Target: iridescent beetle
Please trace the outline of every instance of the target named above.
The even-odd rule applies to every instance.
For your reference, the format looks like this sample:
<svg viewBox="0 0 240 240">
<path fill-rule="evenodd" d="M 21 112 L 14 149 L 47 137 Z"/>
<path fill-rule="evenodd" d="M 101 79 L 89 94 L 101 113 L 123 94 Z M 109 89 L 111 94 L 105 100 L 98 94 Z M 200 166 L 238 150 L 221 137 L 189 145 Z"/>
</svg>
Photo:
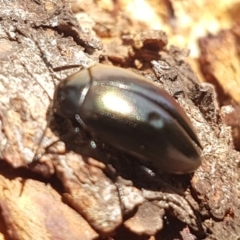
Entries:
<svg viewBox="0 0 240 240">
<path fill-rule="evenodd" d="M 75 119 L 80 125 L 91 137 L 114 148 L 137 158 L 144 165 L 157 172 L 162 171 L 179 174 L 189 173 L 195 171 L 201 163 L 201 145 L 190 121 L 181 107 L 177 103 L 174 98 L 144 77 L 130 71 L 117 67 L 99 64 L 87 69 L 84 69 L 68 77 L 59 84 L 55 92 L 53 106 L 54 112 L 64 118 L 69 119 Z"/>
</svg>

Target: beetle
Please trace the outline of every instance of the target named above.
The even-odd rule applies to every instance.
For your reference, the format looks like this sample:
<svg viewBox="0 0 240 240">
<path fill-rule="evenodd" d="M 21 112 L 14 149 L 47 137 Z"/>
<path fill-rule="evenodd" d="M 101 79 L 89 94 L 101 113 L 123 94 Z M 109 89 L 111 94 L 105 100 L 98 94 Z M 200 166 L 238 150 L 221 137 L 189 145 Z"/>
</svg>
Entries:
<svg viewBox="0 0 240 240">
<path fill-rule="evenodd" d="M 173 97 L 143 76 L 128 70 L 118 67 L 102 64 L 98 64 L 89 68 L 81 70 L 61 81 L 57 87 L 54 94 L 53 107 L 54 113 L 66 119 L 75 119 L 85 131 L 87 131 L 92 138 L 97 140 L 134 157 L 139 160 L 142 164 L 157 172 L 163 171 L 176 174 L 181 174 L 190 173 L 196 170 L 201 163 L 201 145 L 199 140 L 189 119 L 183 110 Z"/>
</svg>

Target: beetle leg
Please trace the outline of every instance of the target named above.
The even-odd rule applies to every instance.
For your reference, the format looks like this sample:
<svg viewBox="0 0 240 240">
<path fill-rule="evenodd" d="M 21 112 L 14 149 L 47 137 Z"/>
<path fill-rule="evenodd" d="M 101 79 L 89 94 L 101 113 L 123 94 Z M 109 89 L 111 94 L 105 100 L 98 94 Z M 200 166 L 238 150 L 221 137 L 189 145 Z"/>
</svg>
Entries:
<svg viewBox="0 0 240 240">
<path fill-rule="evenodd" d="M 117 189 L 118 195 L 120 202 L 120 206 L 122 214 L 123 216 L 123 214 L 126 210 L 124 205 L 123 202 L 123 195 L 122 186 L 120 182 L 119 182 L 117 177 L 115 182 L 114 182 Z"/>
<path fill-rule="evenodd" d="M 96 145 L 95 141 L 91 140 L 90 143 L 92 149 L 96 149 L 97 147 L 97 143 Z"/>
<path fill-rule="evenodd" d="M 143 165 L 141 165 L 140 168 L 151 177 L 155 177 L 156 175 L 156 173 L 147 167 Z"/>
<path fill-rule="evenodd" d="M 87 130 L 87 127 L 81 118 L 79 114 L 76 114 L 75 117 L 75 119 L 80 125 L 84 130 Z"/>
<path fill-rule="evenodd" d="M 118 175 L 116 169 L 110 164 L 105 164 L 106 166 L 106 170 L 105 168 L 104 172 L 109 179 L 111 179 L 111 180 L 115 185 L 117 189 L 118 197 L 120 201 L 120 206 L 122 214 L 123 215 L 126 209 L 123 203 L 123 199 L 122 201 L 124 194 L 123 196 L 122 185 L 120 182 L 118 178 Z"/>
<path fill-rule="evenodd" d="M 79 133 L 79 128 L 77 127 L 72 130 L 74 131 L 71 131 L 65 134 L 60 136 L 59 139 L 58 139 L 54 141 L 44 148 L 44 151 L 40 153 L 38 153 L 39 150 L 42 142 L 46 133 L 47 129 L 47 126 L 39 142 L 39 144 L 32 161 L 33 162 L 28 165 L 31 165 L 37 163 L 42 156 L 46 153 L 48 153 L 48 150 L 53 146 L 60 141 L 64 142 L 70 138 L 71 138 L 77 134 Z"/>
</svg>

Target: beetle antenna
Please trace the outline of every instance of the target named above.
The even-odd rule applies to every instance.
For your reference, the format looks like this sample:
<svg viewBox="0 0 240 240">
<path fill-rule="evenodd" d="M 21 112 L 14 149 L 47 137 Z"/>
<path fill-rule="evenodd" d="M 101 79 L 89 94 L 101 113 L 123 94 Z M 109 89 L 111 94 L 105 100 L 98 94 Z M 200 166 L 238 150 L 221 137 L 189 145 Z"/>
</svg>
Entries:
<svg viewBox="0 0 240 240">
<path fill-rule="evenodd" d="M 40 53 L 40 55 L 44 63 L 49 71 L 53 81 L 54 87 L 56 87 L 54 80 L 54 77 L 56 77 L 59 81 L 60 79 L 56 76 L 54 74 L 54 72 L 52 64 L 48 61 L 46 53 L 43 50 L 39 43 L 31 33 L 31 38 L 34 42 L 38 49 Z M 35 153 L 32 160 L 32 163 L 36 163 L 44 153 L 38 153 L 41 146 L 44 138 L 46 134 L 48 128 L 51 122 L 53 116 L 53 112 L 51 110 L 47 118 L 47 122 L 46 126 L 38 143 L 38 146 L 36 150 L 34 151 Z M 50 101 L 51 103 L 53 99 L 44 87 L 33 75 L 31 71 L 29 71 L 25 63 L 22 63 L 27 71 L 32 77 L 39 85 L 44 91 L 47 95 Z M 52 145 L 56 142 L 55 140 L 55 142 L 50 145 Z M 44 152 L 46 152 L 45 150 Z"/>
<path fill-rule="evenodd" d="M 65 66 L 62 66 L 54 68 L 52 64 L 49 61 L 46 54 L 43 50 L 39 43 L 39 40 L 38 42 L 32 34 L 31 36 L 40 53 L 42 59 L 44 63 L 49 70 L 51 77 L 52 77 L 54 86 L 56 87 L 55 85 L 54 78 L 57 78 L 60 82 L 61 80 L 53 73 L 59 71 L 66 70 L 72 68 L 78 68 L 82 65 L 77 64 Z M 46 134 L 47 130 L 50 125 L 53 115 L 53 111 L 51 111 L 48 116 L 47 120 L 47 124 L 44 131 L 43 132 L 38 144 L 38 146 L 36 150 L 33 158 L 32 163 L 36 163 L 47 150 L 49 148 L 53 145 L 59 141 L 59 139 L 53 142 L 44 149 L 46 150 L 42 153 L 38 153 L 41 146 L 44 138 Z M 27 64 L 21 63 L 24 65 L 28 72 L 37 82 L 42 88 L 47 95 L 50 101 L 52 102 L 53 99 L 52 98 L 44 87 L 33 75 L 28 69 L 26 65 Z M 79 132 L 79 128 L 75 128 L 74 131 L 61 137 L 61 140 L 67 138 L 74 133 L 75 134 Z"/>
<path fill-rule="evenodd" d="M 41 146 L 44 138 L 46 134 L 47 130 L 50 125 L 53 115 L 53 112 L 51 111 L 47 119 L 47 123 L 45 128 L 39 141 L 38 146 L 33 157 L 32 162 L 37 162 L 46 151 L 46 150 L 42 153 L 38 153 Z M 48 146 L 47 148 L 48 148 L 60 140 L 56 140 L 58 141 L 55 141 Z"/>
</svg>

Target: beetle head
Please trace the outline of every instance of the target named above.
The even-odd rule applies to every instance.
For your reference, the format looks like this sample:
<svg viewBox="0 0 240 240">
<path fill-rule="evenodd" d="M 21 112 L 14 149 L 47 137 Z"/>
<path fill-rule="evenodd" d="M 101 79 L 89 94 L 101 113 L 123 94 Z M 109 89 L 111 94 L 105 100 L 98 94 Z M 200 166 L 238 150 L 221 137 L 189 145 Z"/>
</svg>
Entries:
<svg viewBox="0 0 240 240">
<path fill-rule="evenodd" d="M 54 107 L 54 113 L 55 113 L 65 118 L 69 119 L 73 119 L 78 112 L 85 98 L 86 94 L 88 90 L 91 79 L 88 69 L 85 69 L 72 75 L 65 80 L 60 83 L 57 88 L 54 95 L 53 105 Z"/>
</svg>

